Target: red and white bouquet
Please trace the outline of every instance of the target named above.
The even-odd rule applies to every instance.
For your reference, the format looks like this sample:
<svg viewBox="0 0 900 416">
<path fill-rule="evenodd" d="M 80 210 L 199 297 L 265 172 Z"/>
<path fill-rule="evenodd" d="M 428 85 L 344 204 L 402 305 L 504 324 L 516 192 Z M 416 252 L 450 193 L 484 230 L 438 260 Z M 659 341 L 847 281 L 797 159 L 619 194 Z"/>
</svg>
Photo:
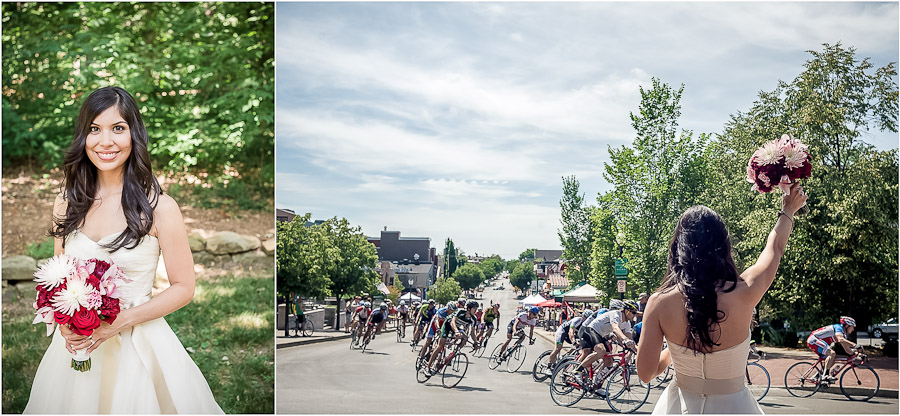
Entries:
<svg viewBox="0 0 900 416">
<path fill-rule="evenodd" d="M 102 321 L 112 324 L 120 312 L 119 289 L 127 280 L 123 272 L 114 264 L 96 259 L 82 260 L 66 254 L 61 254 L 51 258 L 34 273 L 37 293 L 34 305 L 36 312 L 34 324 L 41 322 L 47 324 L 47 335 L 52 334 L 54 323 L 65 325 L 76 334 L 90 336 Z M 90 370 L 90 359 L 85 349 L 76 351 L 72 361 L 72 368 L 82 372 Z"/>
<path fill-rule="evenodd" d="M 784 193 L 790 195 L 790 185 L 798 180 L 810 177 L 811 173 L 811 165 L 809 161 L 808 147 L 797 139 L 785 133 L 780 139 L 768 142 L 754 152 L 747 166 L 747 181 L 753 184 L 752 189 L 764 193 L 768 193 L 776 187 L 780 188 Z"/>
</svg>

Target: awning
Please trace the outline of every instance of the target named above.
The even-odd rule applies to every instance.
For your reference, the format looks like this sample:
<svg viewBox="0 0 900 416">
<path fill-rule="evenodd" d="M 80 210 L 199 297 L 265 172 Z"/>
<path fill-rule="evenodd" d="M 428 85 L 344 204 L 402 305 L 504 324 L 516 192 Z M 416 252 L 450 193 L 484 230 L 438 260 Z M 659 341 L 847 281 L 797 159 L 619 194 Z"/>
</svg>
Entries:
<svg viewBox="0 0 900 416">
<path fill-rule="evenodd" d="M 413 302 L 422 300 L 420 299 L 422 298 L 412 293 L 407 293 L 399 298 L 400 300 L 411 301 Z"/>
<path fill-rule="evenodd" d="M 563 304 L 552 299 L 549 300 L 547 300 L 544 302 L 536 304 L 535 306 L 542 307 L 553 307 L 560 306 Z"/>
<path fill-rule="evenodd" d="M 525 305 L 535 305 L 539 303 L 547 301 L 546 300 L 546 299 L 539 295 L 535 294 L 527 297 L 519 302 L 520 304 Z"/>
<path fill-rule="evenodd" d="M 391 293 L 390 292 L 387 286 L 382 282 L 377 286 L 377 288 L 378 290 L 385 295 L 389 295 Z"/>
<path fill-rule="evenodd" d="M 590 284 L 585 284 L 575 289 L 563 294 L 563 300 L 570 302 L 598 302 L 600 297 L 604 296 L 603 292 L 598 290 Z"/>
</svg>

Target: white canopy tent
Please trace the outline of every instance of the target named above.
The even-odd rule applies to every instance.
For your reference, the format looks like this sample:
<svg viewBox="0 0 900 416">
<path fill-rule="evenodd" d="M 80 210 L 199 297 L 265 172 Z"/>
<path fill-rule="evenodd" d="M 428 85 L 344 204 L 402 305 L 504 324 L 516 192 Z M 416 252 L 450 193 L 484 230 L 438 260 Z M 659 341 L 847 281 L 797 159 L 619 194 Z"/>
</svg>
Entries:
<svg viewBox="0 0 900 416">
<path fill-rule="evenodd" d="M 603 292 L 588 284 L 585 285 L 567 292 L 562 295 L 563 300 L 567 302 L 599 302 L 598 298 L 604 296 Z"/>
<path fill-rule="evenodd" d="M 546 299 L 539 295 L 535 294 L 530 296 L 529 296 L 518 302 L 522 305 L 528 306 L 537 304 L 546 301 Z"/>
<path fill-rule="evenodd" d="M 410 292 L 410 293 L 405 294 L 398 299 L 403 300 L 408 302 L 411 302 L 420 301 L 422 298 Z"/>
</svg>

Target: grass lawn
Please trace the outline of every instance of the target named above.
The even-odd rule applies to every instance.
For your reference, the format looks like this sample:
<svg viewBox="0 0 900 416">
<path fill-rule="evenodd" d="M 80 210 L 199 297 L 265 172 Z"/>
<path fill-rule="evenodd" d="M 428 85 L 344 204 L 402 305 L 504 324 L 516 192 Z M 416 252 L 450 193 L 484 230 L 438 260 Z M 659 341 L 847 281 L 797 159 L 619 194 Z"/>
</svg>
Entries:
<svg viewBox="0 0 900 416">
<path fill-rule="evenodd" d="M 274 306 L 274 271 L 265 269 L 260 271 L 240 272 L 197 279 L 195 297 L 189 305 L 165 317 L 185 348 L 192 350 L 191 356 L 204 375 L 218 403 L 226 413 L 274 413 Z M 35 372 L 42 356 L 50 342 L 43 325 L 32 325 L 34 292 L 20 292 L 13 288 L 5 288 L 3 298 L 2 325 L 2 413 L 21 413 L 26 406 Z"/>
</svg>

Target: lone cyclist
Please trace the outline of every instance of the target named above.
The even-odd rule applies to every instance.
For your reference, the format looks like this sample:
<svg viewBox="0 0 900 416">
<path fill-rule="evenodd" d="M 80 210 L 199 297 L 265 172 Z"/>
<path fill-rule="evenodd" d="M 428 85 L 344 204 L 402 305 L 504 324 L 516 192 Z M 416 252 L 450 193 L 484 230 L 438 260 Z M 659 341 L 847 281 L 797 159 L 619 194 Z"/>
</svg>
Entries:
<svg viewBox="0 0 900 416">
<path fill-rule="evenodd" d="M 808 347 L 819 355 L 827 357 L 825 364 L 826 369 L 825 378 L 826 381 L 833 382 L 837 380 L 836 376 L 831 375 L 830 371 L 833 365 L 837 354 L 848 355 L 852 355 L 854 350 L 858 349 L 859 345 L 853 343 L 846 338 L 854 331 L 856 324 L 855 319 L 845 316 L 841 316 L 839 324 L 828 325 L 818 329 L 810 334 L 807 340 Z M 836 352 L 834 348 L 836 344 L 841 344 L 842 348 Z"/>
</svg>

